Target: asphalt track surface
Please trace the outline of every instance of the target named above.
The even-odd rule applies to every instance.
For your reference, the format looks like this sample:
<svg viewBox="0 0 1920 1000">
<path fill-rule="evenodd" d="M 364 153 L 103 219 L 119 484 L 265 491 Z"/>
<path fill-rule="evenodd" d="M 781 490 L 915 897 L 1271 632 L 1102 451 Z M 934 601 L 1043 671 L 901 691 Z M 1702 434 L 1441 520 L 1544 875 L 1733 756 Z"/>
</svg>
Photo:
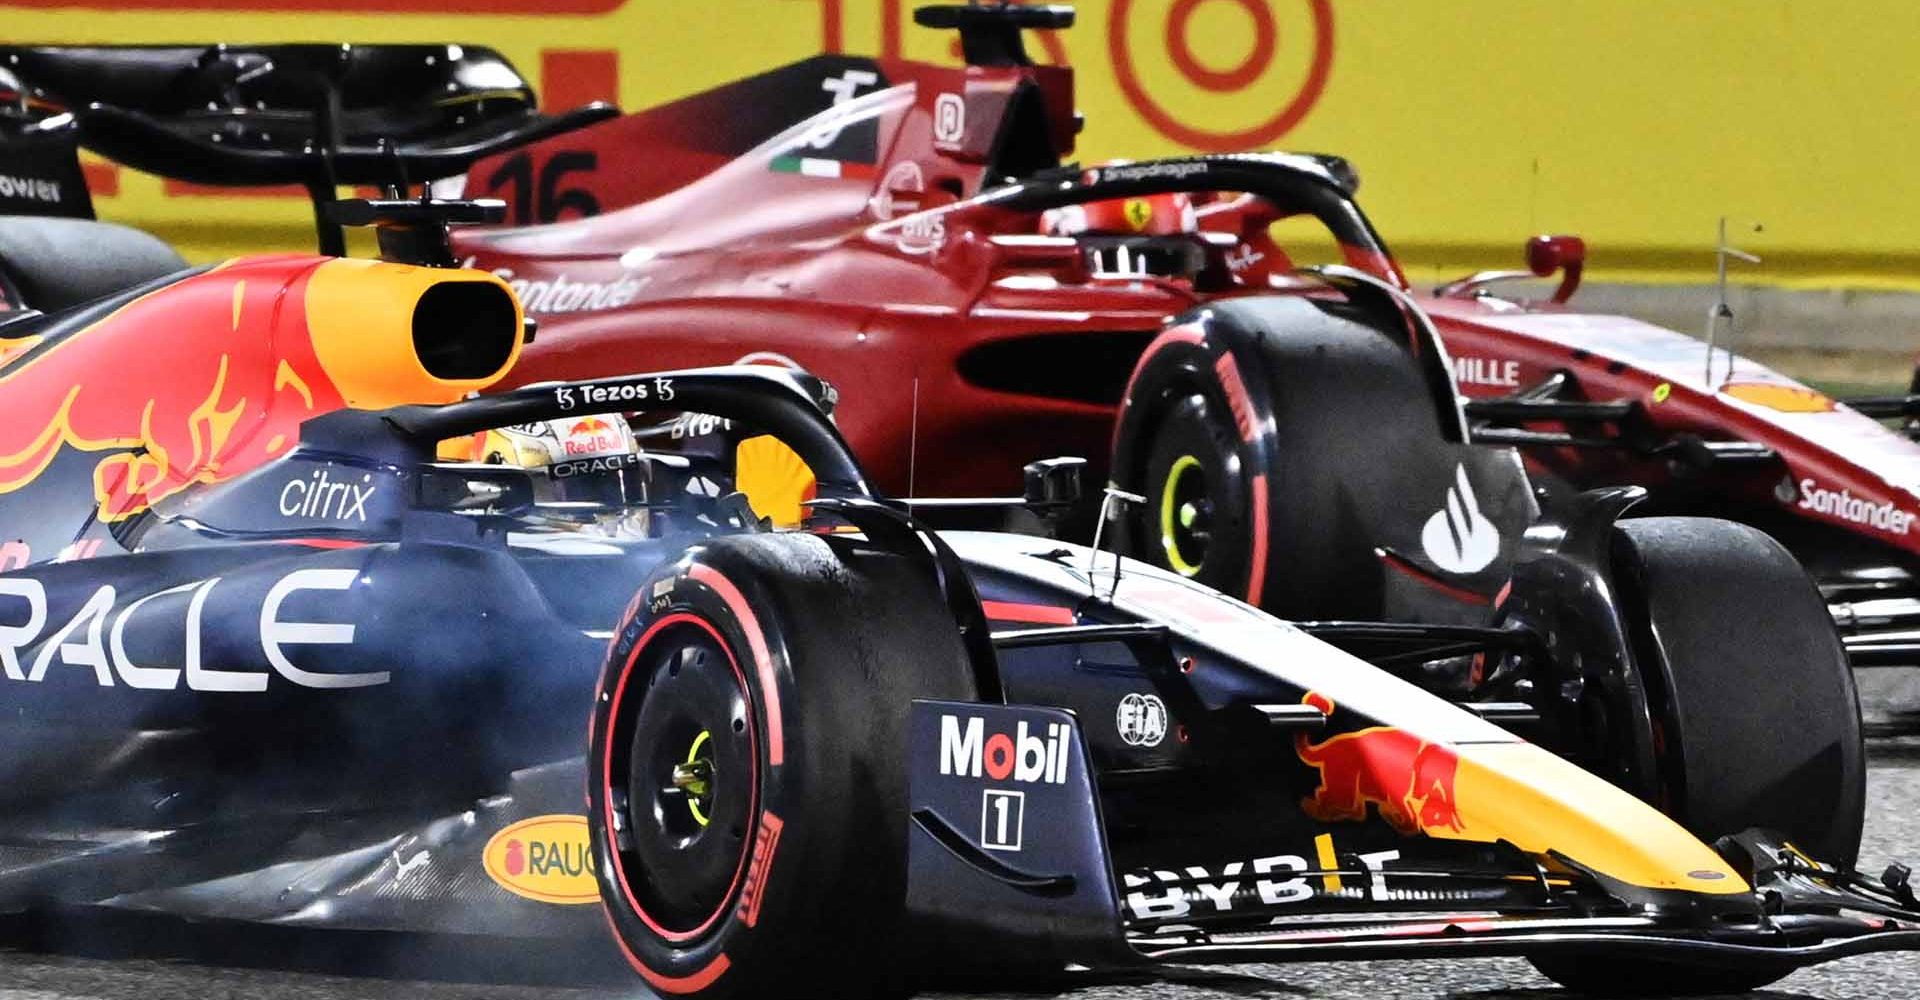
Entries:
<svg viewBox="0 0 1920 1000">
<path fill-rule="evenodd" d="M 617 977 L 597 976 L 585 985 L 509 976 L 508 981 L 478 982 L 400 965 L 382 969 L 387 978 L 345 974 L 352 964 L 291 969 L 276 967 L 273 955 L 251 954 L 224 961 L 197 951 L 190 956 L 170 939 L 117 934 L 109 953 L 78 956 L 19 951 L 0 952 L 0 1000 L 451 1000 L 458 997 L 479 1000 L 591 1000 L 645 996 L 645 991 Z M 1255 998 L 1335 1000 L 1390 997 L 1548 1000 L 1565 995 L 1519 960 L 1494 959 L 1447 962 L 1392 962 L 1251 966 L 1179 971 L 1169 980 L 1141 984 L 1092 986 L 1059 994 L 1065 1000 L 1241 1000 Z M 1869 813 L 1862 868 L 1875 873 L 1889 860 L 1920 861 L 1920 739 L 1875 742 L 1869 780 Z M 1892 1000 L 1920 996 L 1920 953 L 1858 957 L 1801 972 L 1752 997 Z M 1023 1000 L 1054 994 L 1026 994 Z M 978 1000 L 950 995 L 946 1000 Z"/>
</svg>

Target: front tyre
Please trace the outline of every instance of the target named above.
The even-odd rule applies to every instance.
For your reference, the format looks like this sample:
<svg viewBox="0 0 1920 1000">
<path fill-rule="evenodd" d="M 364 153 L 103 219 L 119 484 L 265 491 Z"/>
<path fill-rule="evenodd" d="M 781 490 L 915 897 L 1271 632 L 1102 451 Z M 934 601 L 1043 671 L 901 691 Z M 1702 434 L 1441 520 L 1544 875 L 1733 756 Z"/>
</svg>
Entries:
<svg viewBox="0 0 1920 1000">
<path fill-rule="evenodd" d="M 1230 419 L 1222 419 L 1208 396 L 1195 390 L 1173 404 L 1153 434 L 1146 465 L 1149 494 L 1145 547 L 1152 562 L 1216 589 L 1234 593 L 1249 577 L 1253 520 L 1261 514 L 1251 507 L 1251 490 L 1240 445 L 1233 434 Z"/>
<path fill-rule="evenodd" d="M 597 691 L 589 751 L 589 819 L 597 875 L 614 936 L 639 974 L 662 995 L 713 997 L 846 997 L 886 991 L 899 977 L 886 963 L 904 939 L 907 723 L 912 700 L 975 698 L 971 669 L 956 630 L 925 575 L 902 557 L 855 541 L 794 533 L 735 536 L 698 545 L 647 579 L 620 624 Z"/>
<path fill-rule="evenodd" d="M 1786 977 L 1794 970 L 1768 965 L 1745 970 L 1716 967 L 1702 967 L 1653 958 L 1576 954 L 1531 957 L 1528 961 L 1545 976 L 1569 990 L 1603 998 L 1671 997 L 1737 995 L 1759 990 Z"/>
<path fill-rule="evenodd" d="M 1378 617 L 1380 585 L 1372 550 L 1345 511 L 1340 472 L 1332 468 L 1325 425 L 1301 425 L 1291 383 L 1276 386 L 1270 372 L 1291 366 L 1283 351 L 1299 345 L 1278 340 L 1252 342 L 1216 310 L 1210 325 L 1197 322 L 1171 326 L 1146 348 L 1130 379 L 1116 436 L 1113 466 L 1115 482 L 1146 499 L 1119 519 L 1118 550 L 1289 618 Z M 1339 329 L 1327 337 L 1392 356 L 1393 344 L 1372 331 Z M 1312 574 L 1289 572 L 1300 566 L 1313 566 Z"/>
<path fill-rule="evenodd" d="M 1611 554 L 1611 576 L 1654 721 L 1659 785 L 1653 792 L 1656 804 L 1705 843 L 1756 827 L 1776 831 L 1817 860 L 1850 867 L 1858 857 L 1864 822 L 1865 755 L 1852 673 L 1826 607 L 1801 567 L 1777 542 L 1751 527 L 1709 518 L 1651 517 L 1618 522 Z M 1565 955 L 1533 958 L 1535 967 L 1561 985 L 1584 992 L 1620 996 L 1740 993 L 1773 983 L 1792 971 L 1768 964 L 1743 969 L 1705 968 L 1668 961 Z"/>
<path fill-rule="evenodd" d="M 1168 326 L 1143 350 L 1127 383 L 1116 425 L 1110 475 L 1116 486 L 1143 499 L 1126 505 L 1115 525 L 1117 549 L 1290 619 L 1380 619 L 1479 623 L 1508 574 L 1514 546 L 1537 511 L 1516 457 L 1508 452 L 1453 443 L 1442 430 L 1460 415 L 1436 399 L 1429 379 L 1433 362 L 1409 350 L 1407 330 L 1352 303 L 1278 294 L 1215 301 Z"/>
<path fill-rule="evenodd" d="M 1651 516 L 1618 523 L 1611 562 L 1639 668 L 1655 713 L 1655 746 L 1660 749 L 1660 805 L 1705 842 L 1756 827 L 1778 831 L 1817 860 L 1850 868 L 1857 860 L 1864 827 L 1866 759 L 1853 674 L 1824 602 L 1798 562 L 1777 542 L 1756 529 L 1721 519 Z"/>
</svg>

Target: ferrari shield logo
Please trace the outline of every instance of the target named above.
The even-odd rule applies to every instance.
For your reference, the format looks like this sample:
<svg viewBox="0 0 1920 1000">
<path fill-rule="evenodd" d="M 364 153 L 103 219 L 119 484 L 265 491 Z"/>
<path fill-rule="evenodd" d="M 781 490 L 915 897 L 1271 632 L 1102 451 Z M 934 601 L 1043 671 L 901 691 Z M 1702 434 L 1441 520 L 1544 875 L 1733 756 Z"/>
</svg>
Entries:
<svg viewBox="0 0 1920 1000">
<path fill-rule="evenodd" d="M 1127 200 L 1124 206 L 1124 216 L 1135 231 L 1144 230 L 1151 221 L 1153 216 L 1153 210 L 1149 201 L 1145 199 L 1136 198 Z"/>
</svg>

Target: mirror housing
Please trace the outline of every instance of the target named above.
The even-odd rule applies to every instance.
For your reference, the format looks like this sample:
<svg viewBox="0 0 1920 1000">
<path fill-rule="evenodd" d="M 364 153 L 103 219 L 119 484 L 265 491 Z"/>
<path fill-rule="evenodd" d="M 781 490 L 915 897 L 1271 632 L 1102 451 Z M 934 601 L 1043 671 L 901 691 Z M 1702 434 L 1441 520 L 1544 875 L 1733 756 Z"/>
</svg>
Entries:
<svg viewBox="0 0 1920 1000">
<path fill-rule="evenodd" d="M 417 481 L 415 506 L 424 509 L 449 511 L 460 514 L 514 517 L 523 516 L 534 509 L 535 499 L 531 478 L 525 470 L 515 466 L 474 463 L 439 462 L 424 466 Z"/>
<path fill-rule="evenodd" d="M 1084 457 L 1056 457 L 1028 463 L 1024 468 L 1024 485 L 1023 498 L 1027 506 L 1040 509 L 1070 507 L 1079 503 L 1083 495 L 1083 473 L 1088 463 Z"/>
<path fill-rule="evenodd" d="M 1557 271 L 1561 273 L 1561 282 L 1552 295 L 1552 302 L 1561 303 L 1567 302 L 1580 284 L 1586 250 L 1583 239 L 1573 235 L 1543 235 L 1533 237 L 1527 241 L 1524 251 L 1529 270 L 1537 277 L 1550 277 Z"/>
</svg>

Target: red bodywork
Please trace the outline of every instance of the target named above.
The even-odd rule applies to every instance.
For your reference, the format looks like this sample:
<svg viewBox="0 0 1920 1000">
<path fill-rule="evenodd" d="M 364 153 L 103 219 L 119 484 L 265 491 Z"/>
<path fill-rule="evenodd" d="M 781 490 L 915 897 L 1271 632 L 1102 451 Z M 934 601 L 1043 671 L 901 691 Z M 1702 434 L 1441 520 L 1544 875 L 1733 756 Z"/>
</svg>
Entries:
<svg viewBox="0 0 1920 1000">
<path fill-rule="evenodd" d="M 1451 299 L 1422 300 L 1452 353 L 1460 394 L 1469 399 L 1499 398 L 1565 370 L 1575 377 L 1579 399 L 1636 401 L 1646 437 L 1669 442 L 1691 434 L 1708 441 L 1739 441 L 1769 447 L 1778 459 L 1714 475 L 1710 481 L 1718 509 L 1775 512 L 1841 529 L 1910 554 L 1920 553 L 1920 447 L 1902 434 L 1752 360 L 1716 350 L 1711 360 L 1701 340 L 1625 317 L 1582 314 L 1550 306 L 1520 306 L 1495 298 Z M 1630 482 L 1658 489 L 1675 483 L 1674 466 L 1666 456 L 1642 455 L 1631 449 L 1533 449 L 1528 457 L 1537 465 L 1581 483 Z"/>
<path fill-rule="evenodd" d="M 459 232 L 456 253 L 514 283 L 542 327 L 514 378 L 523 383 L 578 374 L 729 363 L 743 358 L 800 365 L 833 381 L 843 396 L 837 419 L 877 483 L 892 493 L 918 492 L 951 494 L 1012 485 L 1022 460 L 1061 454 L 1102 455 L 1112 423 L 1112 404 L 993 391 L 969 381 L 960 371 L 969 352 L 1007 339 L 1104 329 L 1137 332 L 1130 345 L 1137 352 L 1166 316 L 1192 305 L 1195 297 L 1177 288 L 1127 289 L 1092 286 L 1042 293 L 996 284 L 996 260 L 984 237 L 1006 228 L 1035 229 L 987 208 L 949 219 L 941 239 L 880 236 L 868 230 L 886 218 L 979 191 L 1002 107 L 1029 84 L 1060 120 L 1072 121 L 1069 71 L 1045 68 L 957 70 L 885 61 L 876 70 L 894 88 L 875 89 L 840 105 L 873 124 L 878 153 L 870 163 L 811 156 L 820 129 L 801 129 L 793 150 L 767 148 L 730 160 L 680 146 L 702 124 L 673 107 L 620 120 L 533 150 L 536 173 L 555 157 L 591 153 L 603 167 L 588 177 L 600 204 L 632 204 L 599 217 L 507 232 Z M 966 95 L 960 136 L 935 148 L 935 104 L 952 93 Z M 617 305 L 573 309 L 565 284 L 605 286 Z M 471 184 L 500 173 L 501 163 L 481 163 L 469 176 Z M 1063 152 L 1072 145 L 1069 132 L 1045 137 Z M 790 157 L 807 173 L 782 171 Z M 842 177 L 820 176 L 830 163 Z M 512 196 L 507 188 L 473 192 Z"/>
<path fill-rule="evenodd" d="M 970 495 L 1013 490 L 1023 462 L 1066 453 L 1106 461 L 1117 404 L 1134 361 L 1166 320 L 1219 296 L 1320 293 L 1269 235 L 1270 222 L 1307 209 L 1209 188 L 1203 167 L 1177 185 L 1196 194 L 1205 276 L 1089 274 L 1084 243 L 1043 236 L 1041 213 L 1008 206 L 1002 181 L 1033 177 L 1072 152 L 1072 76 L 1065 67 L 953 67 L 822 57 L 479 164 L 468 176 L 468 195 L 507 197 L 521 222 L 559 221 L 456 235 L 457 254 L 513 283 L 542 329 L 512 377 L 520 382 L 752 360 L 803 365 L 841 388 L 840 424 L 880 487 L 895 494 Z M 1920 445 L 1750 361 L 1719 354 L 1711 379 L 1700 341 L 1625 318 L 1573 314 L 1557 304 L 1520 304 L 1482 296 L 1415 293 L 1454 356 L 1458 386 L 1467 398 L 1505 396 L 1563 370 L 1574 375 L 1567 399 L 1638 401 L 1643 431 L 1763 443 L 1780 456 L 1717 481 L 1717 494 L 1919 552 Z M 1581 484 L 1666 483 L 1670 456 L 1588 448 L 1532 450 L 1530 459 Z M 1346 264 L 1412 293 L 1402 271 L 1347 196 L 1310 214 L 1351 217 L 1346 233 L 1330 222 Z M 724 109 L 764 117 L 765 80 L 778 75 L 793 94 L 819 87 L 819 99 L 780 130 L 744 137 Z M 1578 265 L 1575 241 L 1551 246 L 1553 263 Z M 1121 168 L 1134 171 L 1201 162 L 1186 159 Z"/>
</svg>

